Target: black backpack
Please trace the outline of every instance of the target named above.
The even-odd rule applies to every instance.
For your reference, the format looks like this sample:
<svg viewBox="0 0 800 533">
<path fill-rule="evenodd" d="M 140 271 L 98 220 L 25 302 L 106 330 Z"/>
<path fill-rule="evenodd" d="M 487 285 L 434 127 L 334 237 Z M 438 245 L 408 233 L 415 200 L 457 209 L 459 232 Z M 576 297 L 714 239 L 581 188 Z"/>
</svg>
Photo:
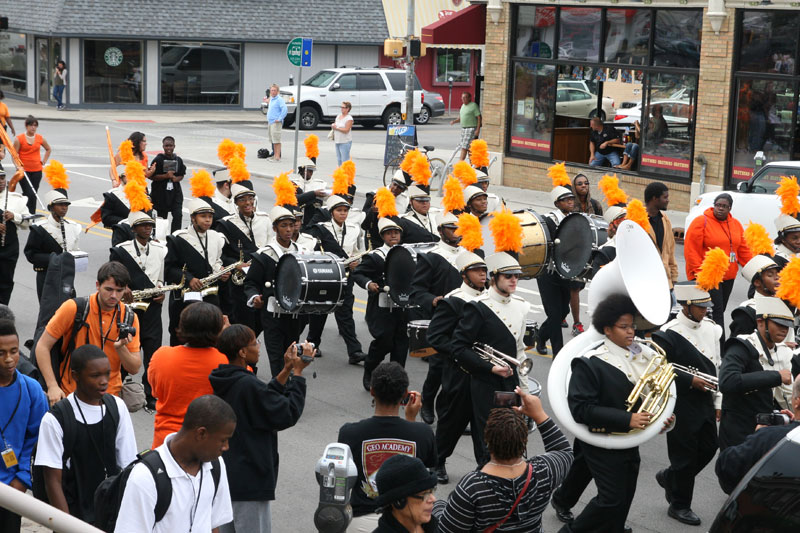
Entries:
<svg viewBox="0 0 800 533">
<path fill-rule="evenodd" d="M 75 341 L 77 333 L 84 327 L 88 327 L 86 322 L 89 311 L 89 304 L 88 297 L 74 297 L 77 307 L 71 335 L 66 350 L 62 350 L 63 346 L 63 338 L 57 339 L 50 351 L 51 368 L 58 384 L 61 385 L 63 376 L 61 369 L 62 363 L 69 358 L 75 347 Z M 31 361 L 38 367 L 38 363 L 35 355 L 36 348 L 49 320 L 38 326 L 33 339 L 33 347 L 31 350 Z M 46 391 L 47 385 L 41 377 L 40 382 Z M 68 368 L 68 364 L 64 366 L 64 372 Z"/>
<path fill-rule="evenodd" d="M 162 520 L 170 506 L 172 494 L 172 486 L 163 461 L 159 453 L 153 450 L 146 450 L 137 455 L 137 460 L 133 462 L 116 475 L 108 477 L 97 487 L 94 497 L 95 519 L 94 526 L 108 533 L 114 532 L 126 485 L 132 470 L 139 463 L 144 464 L 152 474 L 156 489 L 156 504 L 154 510 L 155 524 Z M 212 461 L 212 476 L 214 484 L 214 498 L 216 496 L 219 485 L 221 473 L 220 462 L 218 458 Z"/>
</svg>

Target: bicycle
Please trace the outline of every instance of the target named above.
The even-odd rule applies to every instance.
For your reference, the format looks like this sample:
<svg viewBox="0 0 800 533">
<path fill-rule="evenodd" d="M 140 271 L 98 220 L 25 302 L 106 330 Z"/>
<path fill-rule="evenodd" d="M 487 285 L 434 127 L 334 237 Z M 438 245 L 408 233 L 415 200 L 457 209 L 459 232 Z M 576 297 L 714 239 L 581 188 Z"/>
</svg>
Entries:
<svg viewBox="0 0 800 533">
<path fill-rule="evenodd" d="M 439 158 L 435 158 L 431 159 L 427 154 L 434 150 L 435 146 L 426 146 L 418 147 L 401 141 L 402 147 L 402 153 L 390 161 L 385 167 L 383 178 L 383 185 L 387 187 L 390 183 L 394 174 L 399 168 L 408 150 L 417 149 L 428 159 L 431 170 L 430 189 L 432 191 L 440 189 L 443 183 L 447 165 L 443 159 Z"/>
</svg>

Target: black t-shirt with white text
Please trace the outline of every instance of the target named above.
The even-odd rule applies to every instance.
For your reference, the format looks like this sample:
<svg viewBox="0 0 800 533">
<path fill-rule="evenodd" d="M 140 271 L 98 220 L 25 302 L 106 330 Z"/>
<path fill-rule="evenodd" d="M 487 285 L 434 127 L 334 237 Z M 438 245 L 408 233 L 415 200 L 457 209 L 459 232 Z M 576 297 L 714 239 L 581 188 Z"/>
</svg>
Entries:
<svg viewBox="0 0 800 533">
<path fill-rule="evenodd" d="M 616 149 L 607 145 L 604 149 L 599 146 L 604 142 L 616 140 L 620 140 L 620 134 L 611 124 L 604 124 L 602 131 L 598 132 L 592 129 L 590 135 L 590 140 L 594 145 L 596 153 L 597 152 L 604 155 L 609 154 Z"/>
</svg>

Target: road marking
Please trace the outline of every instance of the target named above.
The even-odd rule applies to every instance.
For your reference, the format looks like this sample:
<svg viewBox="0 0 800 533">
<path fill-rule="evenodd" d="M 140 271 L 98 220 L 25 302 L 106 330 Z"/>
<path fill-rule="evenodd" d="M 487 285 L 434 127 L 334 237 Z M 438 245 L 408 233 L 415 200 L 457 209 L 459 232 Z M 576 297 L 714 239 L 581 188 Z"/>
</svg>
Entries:
<svg viewBox="0 0 800 533">
<path fill-rule="evenodd" d="M 111 181 L 110 178 L 104 178 L 92 175 L 79 172 L 72 170 L 74 171 L 69 171 L 73 174 L 75 174 L 87 177 L 98 180 L 107 182 L 111 185 Z"/>
<path fill-rule="evenodd" d="M 516 290 L 524 293 L 533 295 L 538 296 L 541 298 L 539 293 L 536 291 L 524 288 L 525 287 L 520 287 L 518 286 Z M 588 308 L 588 304 L 580 302 L 580 306 Z"/>
</svg>

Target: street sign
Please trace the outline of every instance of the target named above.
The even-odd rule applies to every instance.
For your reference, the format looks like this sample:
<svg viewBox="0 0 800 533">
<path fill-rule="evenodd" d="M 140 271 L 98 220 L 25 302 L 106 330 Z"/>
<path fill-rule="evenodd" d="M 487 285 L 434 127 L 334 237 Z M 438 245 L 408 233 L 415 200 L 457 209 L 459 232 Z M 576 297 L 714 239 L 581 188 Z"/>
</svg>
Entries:
<svg viewBox="0 0 800 533">
<path fill-rule="evenodd" d="M 308 38 L 302 38 L 302 54 L 301 65 L 304 67 L 311 67 L 312 49 L 312 39 Z"/>
<path fill-rule="evenodd" d="M 291 64 L 298 67 L 302 66 L 307 67 L 311 67 L 312 47 L 312 39 L 304 38 L 294 38 L 289 43 L 287 47 L 287 57 Z"/>
</svg>

